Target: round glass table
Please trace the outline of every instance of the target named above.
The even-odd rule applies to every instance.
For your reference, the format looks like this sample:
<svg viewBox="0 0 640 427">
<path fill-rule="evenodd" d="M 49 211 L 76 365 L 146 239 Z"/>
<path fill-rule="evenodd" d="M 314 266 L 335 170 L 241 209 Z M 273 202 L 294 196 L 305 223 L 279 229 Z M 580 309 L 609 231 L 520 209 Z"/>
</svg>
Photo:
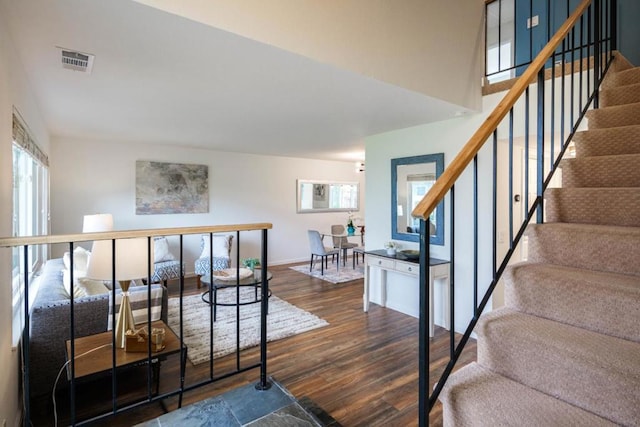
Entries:
<svg viewBox="0 0 640 427">
<path fill-rule="evenodd" d="M 233 277 L 227 276 L 216 276 L 215 271 L 213 278 L 209 275 L 201 276 L 201 283 L 210 287 L 207 291 L 202 294 L 202 300 L 208 304 L 213 305 L 213 320 L 216 321 L 218 306 L 240 306 L 257 303 L 261 302 L 262 276 L 262 270 L 256 268 L 253 273 L 246 277 L 241 274 L 239 281 L 236 277 L 235 269 L 226 269 L 233 272 Z M 234 293 L 231 295 L 226 295 L 219 301 L 219 292 Z M 271 280 L 272 275 L 268 270 L 266 276 L 267 281 Z M 253 292 L 242 292 L 242 289 L 253 288 Z M 268 290 L 267 298 L 271 297 L 271 290 Z"/>
</svg>

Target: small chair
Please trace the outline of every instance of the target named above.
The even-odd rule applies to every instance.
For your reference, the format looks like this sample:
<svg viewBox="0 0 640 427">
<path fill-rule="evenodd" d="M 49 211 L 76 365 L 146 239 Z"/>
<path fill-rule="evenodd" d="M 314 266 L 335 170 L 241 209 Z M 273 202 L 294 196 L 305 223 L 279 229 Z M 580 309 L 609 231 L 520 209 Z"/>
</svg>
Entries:
<svg viewBox="0 0 640 427">
<path fill-rule="evenodd" d="M 180 278 L 184 273 L 185 269 L 184 262 L 182 265 L 170 251 L 168 241 L 166 237 L 154 237 L 154 271 L 151 279 L 151 283 L 157 283 L 162 282 L 166 288 L 168 280 Z"/>
<path fill-rule="evenodd" d="M 353 248 L 352 253 L 353 269 L 355 269 L 357 263 L 358 265 L 359 263 L 359 257 L 361 254 L 362 258 L 363 263 L 364 262 L 365 256 L 365 248 L 363 247 L 358 246 L 358 247 Z"/>
<path fill-rule="evenodd" d="M 345 234 L 345 227 L 342 225 L 331 225 L 331 231 L 333 242 L 333 247 L 343 251 L 343 263 L 346 263 L 348 249 L 352 249 L 358 246 L 356 243 L 352 243 L 348 241 L 347 237 L 339 237 L 335 235 Z"/>
<path fill-rule="evenodd" d="M 197 276 L 197 287 L 201 288 L 201 281 L 200 277 L 206 275 L 210 275 L 212 270 L 222 270 L 230 267 L 231 252 L 233 235 L 212 235 L 212 247 L 211 249 L 209 235 L 202 235 L 200 247 L 201 249 L 201 255 L 195 261 L 195 272 Z M 211 253 L 213 256 L 213 263 L 211 259 Z"/>
<path fill-rule="evenodd" d="M 311 272 L 313 268 L 314 257 L 320 257 L 321 263 L 321 274 L 324 275 L 324 270 L 325 266 L 328 267 L 328 257 L 331 256 L 337 255 L 337 269 L 339 269 L 340 253 L 340 249 L 330 249 L 325 247 L 322 241 L 322 238 L 319 232 L 315 230 L 308 230 L 308 235 L 311 253 L 310 270 Z"/>
</svg>

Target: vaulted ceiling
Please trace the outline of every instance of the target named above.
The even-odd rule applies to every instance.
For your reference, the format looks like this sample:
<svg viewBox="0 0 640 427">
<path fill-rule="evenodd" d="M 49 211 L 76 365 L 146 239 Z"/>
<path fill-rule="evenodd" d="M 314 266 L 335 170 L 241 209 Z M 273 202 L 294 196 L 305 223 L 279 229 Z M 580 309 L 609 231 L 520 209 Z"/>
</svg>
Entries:
<svg viewBox="0 0 640 427">
<path fill-rule="evenodd" d="M 26 72 L 52 138 L 180 145 L 226 151 L 335 160 L 356 160 L 364 158 L 364 136 L 450 118 L 461 112 L 461 107 L 429 96 L 324 63 L 129 0 L 0 0 L 0 9 L 9 28 L 18 59 Z M 62 68 L 60 47 L 96 55 L 91 74 Z"/>
</svg>

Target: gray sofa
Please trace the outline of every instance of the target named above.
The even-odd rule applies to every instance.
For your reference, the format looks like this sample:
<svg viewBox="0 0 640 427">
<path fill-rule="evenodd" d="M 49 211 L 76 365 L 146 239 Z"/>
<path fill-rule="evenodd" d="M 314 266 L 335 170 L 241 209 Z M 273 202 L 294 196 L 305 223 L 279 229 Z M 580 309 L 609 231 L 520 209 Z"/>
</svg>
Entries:
<svg viewBox="0 0 640 427">
<path fill-rule="evenodd" d="M 63 262 L 61 258 L 47 261 L 38 279 L 40 281 L 39 288 L 31 313 L 30 344 L 30 394 L 32 398 L 51 395 L 56 376 L 66 361 L 65 343 L 70 337 L 70 299 L 63 285 Z M 80 337 L 107 331 L 110 294 L 106 293 L 97 295 L 79 297 L 74 299 L 75 335 Z M 168 294 L 162 284 L 155 284 L 151 287 L 163 287 L 161 317 L 166 323 Z M 59 379 L 58 388 L 68 380 L 64 372 Z M 141 286 L 139 292 L 147 287 Z M 130 288 L 132 293 L 138 289 Z"/>
</svg>

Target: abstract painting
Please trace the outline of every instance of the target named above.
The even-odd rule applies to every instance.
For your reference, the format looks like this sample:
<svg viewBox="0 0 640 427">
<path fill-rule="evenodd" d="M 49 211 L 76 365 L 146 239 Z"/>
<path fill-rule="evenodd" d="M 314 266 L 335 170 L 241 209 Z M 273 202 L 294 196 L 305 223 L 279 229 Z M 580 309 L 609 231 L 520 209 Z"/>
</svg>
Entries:
<svg viewBox="0 0 640 427">
<path fill-rule="evenodd" d="M 136 161 L 136 215 L 195 213 L 209 213 L 208 166 L 191 164 L 167 163 L 148 161 Z"/>
</svg>

